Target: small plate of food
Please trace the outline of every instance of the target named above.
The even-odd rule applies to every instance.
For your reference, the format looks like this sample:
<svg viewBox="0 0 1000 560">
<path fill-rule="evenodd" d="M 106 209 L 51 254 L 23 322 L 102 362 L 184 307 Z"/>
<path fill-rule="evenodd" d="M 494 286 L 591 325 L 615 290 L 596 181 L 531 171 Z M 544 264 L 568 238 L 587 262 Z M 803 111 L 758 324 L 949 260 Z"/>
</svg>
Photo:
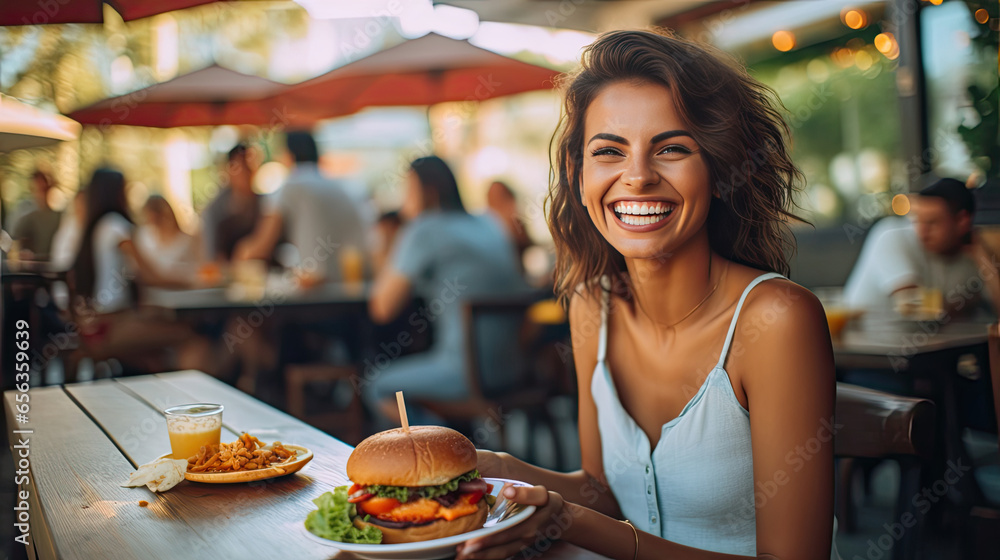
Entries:
<svg viewBox="0 0 1000 560">
<path fill-rule="evenodd" d="M 216 448 L 203 447 L 199 454 L 189 458 L 185 479 L 192 481 L 206 483 L 237 483 L 254 481 L 282 476 L 296 472 L 305 466 L 313 457 L 312 451 L 302 446 L 286 444 L 276 441 L 269 444 L 264 444 L 254 436 L 244 433 L 237 441 L 230 443 L 222 443 Z"/>
<path fill-rule="evenodd" d="M 448 428 L 433 426 L 414 426 L 377 433 L 360 443 L 349 458 L 345 471 L 354 485 L 337 487 L 312 501 L 318 506 L 305 519 L 305 535 L 314 541 L 352 553 L 358 558 L 387 560 L 394 559 L 427 560 L 453 557 L 457 545 L 469 539 L 494 533 L 521 523 L 535 511 L 535 506 L 522 506 L 509 501 L 499 495 L 505 484 L 529 486 L 522 482 L 503 479 L 479 477 L 475 447 L 464 435 Z"/>
</svg>

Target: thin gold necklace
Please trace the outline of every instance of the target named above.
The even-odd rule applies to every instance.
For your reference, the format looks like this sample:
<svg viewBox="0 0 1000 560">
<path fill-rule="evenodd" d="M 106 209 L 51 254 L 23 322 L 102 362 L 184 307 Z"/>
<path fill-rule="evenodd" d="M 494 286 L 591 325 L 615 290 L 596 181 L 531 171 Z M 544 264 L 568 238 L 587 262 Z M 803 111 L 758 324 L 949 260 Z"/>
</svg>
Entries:
<svg viewBox="0 0 1000 560">
<path fill-rule="evenodd" d="M 726 267 L 720 277 L 712 288 L 699 303 L 680 319 L 672 324 L 665 327 L 667 328 L 672 328 L 676 326 L 692 315 L 696 311 L 711 297 L 718 288 L 728 271 L 728 261 Z M 712 260 L 710 256 L 709 269 L 709 278 L 711 274 Z"/>
</svg>

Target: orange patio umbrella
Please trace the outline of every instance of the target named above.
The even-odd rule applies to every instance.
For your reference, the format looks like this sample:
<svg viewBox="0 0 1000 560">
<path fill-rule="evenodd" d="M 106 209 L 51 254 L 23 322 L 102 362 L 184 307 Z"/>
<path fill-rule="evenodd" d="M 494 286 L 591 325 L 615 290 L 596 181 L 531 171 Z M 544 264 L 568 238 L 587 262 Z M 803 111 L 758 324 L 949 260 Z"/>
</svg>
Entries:
<svg viewBox="0 0 1000 560">
<path fill-rule="evenodd" d="M 263 126 L 283 126 L 289 124 L 288 118 L 269 105 L 254 102 L 271 95 L 289 86 L 256 76 L 245 74 L 217 65 L 213 65 L 127 94 L 106 99 L 89 106 L 74 111 L 68 115 L 79 123 L 104 126 L 115 125 L 128 125 L 167 128 L 184 126 L 233 125 L 249 124 Z"/>
<path fill-rule="evenodd" d="M 466 40 L 458 40 L 432 33 L 419 38 L 409 40 L 333 70 L 316 78 L 287 87 L 272 97 L 261 101 L 273 111 L 288 115 L 292 122 L 305 122 L 349 114 L 369 106 L 402 106 L 425 105 L 456 101 L 480 101 L 496 97 L 553 87 L 559 71 L 527 63 L 474 46 Z"/>
<path fill-rule="evenodd" d="M 218 0 L 5 0 L 0 6 L 0 26 L 36 25 L 70 23 L 103 23 L 103 4 L 108 4 L 120 14 L 125 21 L 129 21 L 171 11 L 192 7 L 217 1 Z"/>
</svg>

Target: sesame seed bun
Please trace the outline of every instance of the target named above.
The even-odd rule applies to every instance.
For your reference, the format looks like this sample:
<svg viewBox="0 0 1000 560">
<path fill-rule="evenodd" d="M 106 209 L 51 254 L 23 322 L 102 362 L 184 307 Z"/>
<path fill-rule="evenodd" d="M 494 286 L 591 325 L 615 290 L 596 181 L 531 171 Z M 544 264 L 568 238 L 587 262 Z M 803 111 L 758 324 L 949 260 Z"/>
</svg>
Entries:
<svg viewBox="0 0 1000 560">
<path fill-rule="evenodd" d="M 398 428 L 377 433 L 367 438 L 358 445 L 349 457 L 346 467 L 346 472 L 351 481 L 363 486 L 378 485 L 413 487 L 440 485 L 477 468 L 477 455 L 475 447 L 465 436 L 455 430 L 438 426 L 411 426 L 408 431 Z"/>
</svg>

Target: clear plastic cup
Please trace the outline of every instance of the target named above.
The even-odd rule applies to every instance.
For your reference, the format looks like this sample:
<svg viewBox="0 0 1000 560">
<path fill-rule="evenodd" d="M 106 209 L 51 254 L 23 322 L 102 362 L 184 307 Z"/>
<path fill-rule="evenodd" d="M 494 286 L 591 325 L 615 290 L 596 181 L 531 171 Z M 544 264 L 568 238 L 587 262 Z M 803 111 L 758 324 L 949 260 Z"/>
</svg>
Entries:
<svg viewBox="0 0 1000 560">
<path fill-rule="evenodd" d="M 220 442 L 223 406 L 219 404 L 205 403 L 194 403 L 171 407 L 165 410 L 168 431 L 173 459 L 187 459 L 198 454 L 202 447 L 218 446 Z"/>
</svg>

